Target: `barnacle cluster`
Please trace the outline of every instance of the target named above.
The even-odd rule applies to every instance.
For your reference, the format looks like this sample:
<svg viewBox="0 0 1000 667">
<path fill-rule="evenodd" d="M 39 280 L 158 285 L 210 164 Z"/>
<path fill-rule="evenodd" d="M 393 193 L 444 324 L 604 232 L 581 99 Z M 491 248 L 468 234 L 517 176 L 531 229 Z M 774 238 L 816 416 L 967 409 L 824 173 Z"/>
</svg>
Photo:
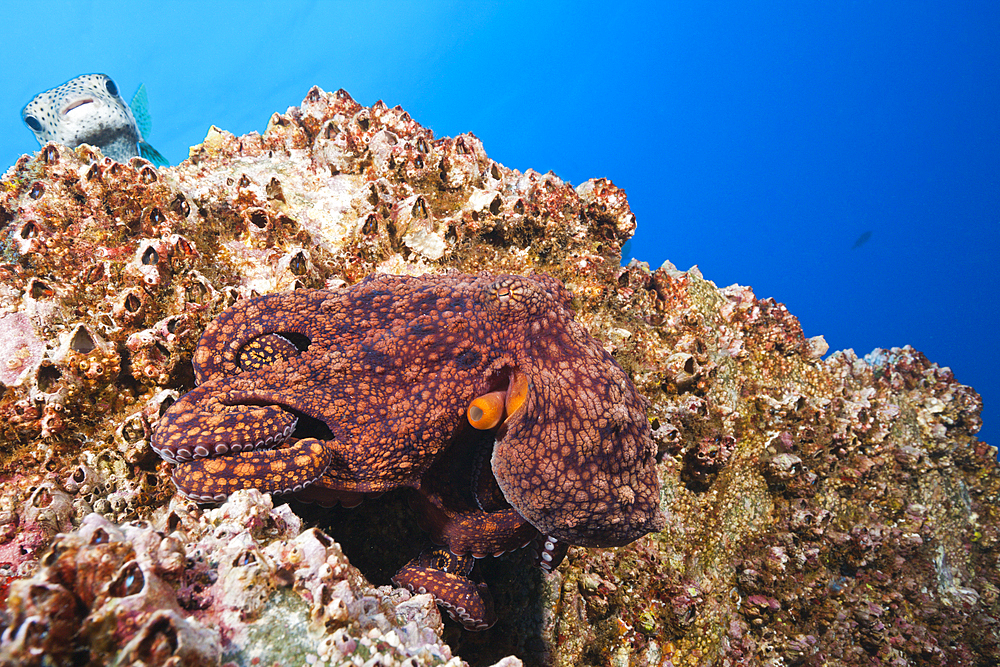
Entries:
<svg viewBox="0 0 1000 667">
<path fill-rule="evenodd" d="M 442 622 L 432 599 L 388 587 L 373 588 L 347 561 L 336 542 L 316 528 L 303 531 L 298 517 L 285 505 L 274 508 L 269 497 L 253 490 L 237 492 L 218 509 L 203 511 L 178 497 L 149 519 L 116 525 L 97 513 L 88 514 L 74 533 L 58 536 L 41 559 L 35 575 L 12 583 L 8 598 L 12 613 L 0 643 L 0 665 L 95 664 L 195 665 L 218 664 L 220 659 L 241 664 L 350 663 L 414 666 L 457 663 L 435 632 Z"/>
<path fill-rule="evenodd" d="M 696 270 L 620 263 L 620 249 L 637 224 L 623 192 L 604 178 L 573 187 L 551 173 L 519 172 L 494 162 L 474 134 L 437 138 L 398 107 L 360 105 L 346 93 L 312 89 L 300 105 L 272 117 L 265 132 L 238 137 L 214 127 L 181 166 L 157 169 L 138 157 L 122 165 L 85 146 L 72 150 L 51 143 L 10 167 L 0 184 L 0 597 L 7 596 L 0 651 L 6 661 L 33 660 L 40 645 L 83 665 L 105 647 L 126 659 L 243 660 L 229 655 L 271 657 L 288 619 L 301 619 L 303 641 L 289 650 L 321 660 L 452 661 L 434 605 L 397 590 L 371 588 L 350 568 L 332 541 L 259 498 L 238 497 L 218 510 L 200 511 L 173 498 L 168 469 L 148 446 L 156 422 L 178 396 L 192 387 L 191 352 L 208 322 L 238 299 L 274 291 L 353 284 L 372 272 L 415 274 L 451 270 L 554 274 L 573 292 L 577 318 L 618 359 L 652 403 L 649 416 L 658 450 L 667 528 L 622 549 L 571 549 L 562 567 L 544 578 L 519 576 L 518 555 L 490 564 L 511 574 L 496 594 L 498 625 L 481 636 L 444 629 L 453 650 L 472 664 L 489 664 L 512 652 L 531 664 L 990 664 L 1000 659 L 1000 491 L 995 448 L 978 440 L 980 397 L 911 348 L 830 354 L 822 337 L 808 338 L 787 308 L 738 284 L 720 289 Z M 54 647 L 72 623 L 87 630 Z M 392 534 L 378 548 L 393 550 Z"/>
</svg>

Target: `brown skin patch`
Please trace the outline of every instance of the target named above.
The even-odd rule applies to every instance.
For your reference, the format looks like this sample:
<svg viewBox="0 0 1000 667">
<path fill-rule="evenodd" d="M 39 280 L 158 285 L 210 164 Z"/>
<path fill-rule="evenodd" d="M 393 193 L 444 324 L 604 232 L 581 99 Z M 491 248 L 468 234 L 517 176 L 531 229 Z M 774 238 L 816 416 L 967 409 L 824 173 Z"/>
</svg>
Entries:
<svg viewBox="0 0 1000 667">
<path fill-rule="evenodd" d="M 154 449 L 177 465 L 173 478 L 181 491 L 195 498 L 216 498 L 248 486 L 279 494 L 305 490 L 310 499 L 337 499 L 412 487 L 425 527 L 455 553 L 483 555 L 518 548 L 542 534 L 582 546 L 618 546 L 664 526 L 645 400 L 603 347 L 573 320 L 568 291 L 551 276 L 454 275 L 416 277 L 374 276 L 353 287 L 336 291 L 302 290 L 248 299 L 223 312 L 206 330 L 193 357 L 198 387 L 178 400 L 162 418 L 153 438 Z M 498 391 L 512 394 L 506 420 L 475 437 L 466 414 L 472 400 Z M 463 574 L 424 576 L 443 604 L 458 607 L 480 588 Z M 418 580 L 426 565 L 413 565 L 406 581 Z M 456 579 L 472 587 L 456 593 Z M 502 393 L 496 409 L 505 410 Z"/>
</svg>

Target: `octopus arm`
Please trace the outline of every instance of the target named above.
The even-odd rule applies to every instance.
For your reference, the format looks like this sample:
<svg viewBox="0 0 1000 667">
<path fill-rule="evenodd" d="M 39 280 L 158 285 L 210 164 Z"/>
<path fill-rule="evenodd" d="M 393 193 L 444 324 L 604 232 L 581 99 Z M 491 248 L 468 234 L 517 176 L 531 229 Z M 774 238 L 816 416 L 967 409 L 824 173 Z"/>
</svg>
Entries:
<svg viewBox="0 0 1000 667">
<path fill-rule="evenodd" d="M 464 508 L 461 512 L 450 508 L 433 494 L 422 493 L 411 496 L 410 503 L 420 519 L 421 526 L 429 533 L 435 542 L 447 545 L 454 554 L 471 554 L 478 557 L 497 555 L 526 546 L 538 535 L 538 531 L 515 510 L 510 508 L 491 512 Z"/>
<path fill-rule="evenodd" d="M 174 462 L 261 448 L 284 442 L 293 433 L 298 420 L 293 414 L 276 405 L 241 403 L 239 394 L 233 392 L 221 393 L 218 387 L 210 384 L 201 386 L 182 396 L 162 418 L 152 438 L 152 448 L 164 459 Z"/>
<path fill-rule="evenodd" d="M 173 480 L 179 491 L 196 500 L 205 501 L 220 501 L 236 490 L 252 487 L 265 492 L 280 494 L 299 492 L 320 478 L 333 459 L 332 450 L 316 439 L 303 439 L 284 449 L 244 452 L 232 456 L 200 459 L 177 464 L 173 472 Z"/>
<path fill-rule="evenodd" d="M 444 608 L 454 620 L 460 623 L 468 630 L 486 630 L 496 622 L 492 598 L 485 583 L 474 581 L 467 576 L 472 566 L 466 562 L 470 558 L 441 553 L 442 549 L 423 553 L 399 570 L 391 579 L 395 585 L 405 587 L 415 593 L 430 593 L 436 602 Z"/>
</svg>

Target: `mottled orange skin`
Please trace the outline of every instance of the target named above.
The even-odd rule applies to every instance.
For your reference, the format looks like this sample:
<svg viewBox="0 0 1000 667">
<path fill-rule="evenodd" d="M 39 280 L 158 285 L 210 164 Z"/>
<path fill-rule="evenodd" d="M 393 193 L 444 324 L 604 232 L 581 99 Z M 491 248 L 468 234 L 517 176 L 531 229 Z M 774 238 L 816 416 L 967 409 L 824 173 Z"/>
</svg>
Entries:
<svg viewBox="0 0 1000 667">
<path fill-rule="evenodd" d="M 647 403 L 612 356 L 573 319 L 568 291 L 551 276 L 452 275 L 418 277 L 374 276 L 353 287 L 333 291 L 303 290 L 248 299 L 223 313 L 206 329 L 193 358 L 198 387 L 178 400 L 163 417 L 153 437 L 153 448 L 177 465 L 173 479 L 182 492 L 199 499 L 219 499 L 236 489 L 252 487 L 277 493 L 297 492 L 308 498 L 350 500 L 404 486 L 417 490 L 416 505 L 433 537 L 460 554 L 485 555 L 519 547 L 540 534 L 582 546 L 617 546 L 663 527 L 653 445 L 645 412 Z M 465 414 L 473 398 L 507 388 L 515 375 L 519 407 L 495 430 L 475 432 Z"/>
<path fill-rule="evenodd" d="M 459 556 L 443 548 L 427 549 L 401 569 L 393 578 L 394 583 L 417 593 L 430 592 L 455 620 L 461 622 L 467 629 L 478 630 L 487 629 L 495 623 L 496 619 L 491 596 L 485 583 L 475 582 L 470 578 L 474 565 L 474 558 L 470 556 Z"/>
</svg>

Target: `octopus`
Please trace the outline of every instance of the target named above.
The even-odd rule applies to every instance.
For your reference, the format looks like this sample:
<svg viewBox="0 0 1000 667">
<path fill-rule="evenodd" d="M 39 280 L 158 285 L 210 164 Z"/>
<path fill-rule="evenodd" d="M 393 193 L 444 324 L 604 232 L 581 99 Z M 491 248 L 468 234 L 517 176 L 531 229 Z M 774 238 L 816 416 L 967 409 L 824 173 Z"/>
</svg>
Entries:
<svg viewBox="0 0 1000 667">
<path fill-rule="evenodd" d="M 352 287 L 333 290 L 299 290 L 241 300 L 209 323 L 193 355 L 196 388 L 179 398 L 162 417 L 151 440 L 156 453 L 174 465 L 172 476 L 178 491 L 196 500 L 214 502 L 243 487 L 346 507 L 397 488 L 410 489 L 411 504 L 434 545 L 402 567 L 392 581 L 415 592 L 428 593 L 467 629 L 485 629 L 495 621 L 488 589 L 473 571 L 476 559 L 534 545 L 538 565 L 548 571 L 558 566 L 569 545 L 607 547 L 624 545 L 665 526 L 646 401 L 614 358 L 574 319 L 569 291 L 551 276 L 481 275 L 372 276 Z"/>
</svg>

